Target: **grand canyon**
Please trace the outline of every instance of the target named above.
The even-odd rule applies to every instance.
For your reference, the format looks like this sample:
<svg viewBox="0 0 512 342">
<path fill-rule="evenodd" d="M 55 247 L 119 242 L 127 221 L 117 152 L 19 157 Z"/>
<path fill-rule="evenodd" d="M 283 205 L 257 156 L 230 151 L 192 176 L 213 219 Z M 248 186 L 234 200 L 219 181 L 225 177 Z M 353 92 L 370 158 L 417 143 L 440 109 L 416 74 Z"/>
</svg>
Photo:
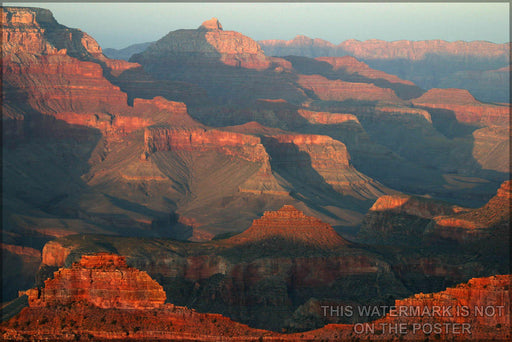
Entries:
<svg viewBox="0 0 512 342">
<path fill-rule="evenodd" d="M 2 7 L 2 318 L 0 330 L 1 340 L 321 341 L 392 340 L 511 340 L 510 312 L 510 202 L 512 191 L 510 176 L 510 44 L 482 42 L 347 40 L 338 45 L 300 35 L 292 40 L 256 40 L 223 26 L 216 17 L 197 24 L 198 28 L 174 30 L 157 40 L 120 49 L 102 49 L 95 39 L 82 30 L 61 25 L 47 8 Z"/>
</svg>

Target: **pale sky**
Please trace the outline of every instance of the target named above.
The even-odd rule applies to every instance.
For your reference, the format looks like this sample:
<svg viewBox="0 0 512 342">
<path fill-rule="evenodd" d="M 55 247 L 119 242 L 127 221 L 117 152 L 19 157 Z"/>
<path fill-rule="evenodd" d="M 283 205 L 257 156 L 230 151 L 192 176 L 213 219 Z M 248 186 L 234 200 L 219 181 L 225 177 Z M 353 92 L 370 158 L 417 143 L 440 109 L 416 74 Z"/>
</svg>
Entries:
<svg viewBox="0 0 512 342">
<path fill-rule="evenodd" d="M 466 41 L 483 40 L 501 43 L 510 42 L 509 17 L 509 3 L 340 3 L 137 3 L 4 3 L 3 6 L 32 6 L 50 9 L 59 23 L 85 31 L 98 41 L 102 48 L 122 48 L 132 44 L 157 40 L 172 30 L 196 28 L 204 21 L 216 16 L 226 30 L 238 31 L 256 40 L 273 39 L 293 39 L 298 33 L 313 38 L 320 38 L 336 44 L 348 39 L 366 40 L 371 39 L 378 39 L 390 41 L 401 40 L 417 40 L 440 39 L 450 41 L 462 40 Z"/>
</svg>

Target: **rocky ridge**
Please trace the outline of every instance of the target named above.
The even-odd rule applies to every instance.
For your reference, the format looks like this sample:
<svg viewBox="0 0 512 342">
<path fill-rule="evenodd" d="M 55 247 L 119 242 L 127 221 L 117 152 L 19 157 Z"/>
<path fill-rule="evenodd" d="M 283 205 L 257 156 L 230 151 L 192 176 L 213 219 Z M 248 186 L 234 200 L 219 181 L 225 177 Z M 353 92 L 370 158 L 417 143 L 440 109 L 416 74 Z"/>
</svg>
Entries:
<svg viewBox="0 0 512 342">
<path fill-rule="evenodd" d="M 331 226 L 314 217 L 307 216 L 302 212 L 290 205 L 285 205 L 281 209 L 271 212 L 265 212 L 261 218 L 254 220 L 252 225 L 242 233 L 228 239 L 226 242 L 235 244 L 251 242 L 276 238 L 281 238 L 306 245 L 310 245 L 321 248 L 336 248 L 349 243 L 334 231 Z"/>
<path fill-rule="evenodd" d="M 166 299 L 166 295 L 161 286 L 149 277 L 147 273 L 127 266 L 125 258 L 107 253 L 101 253 L 94 255 L 83 255 L 80 261 L 74 264 L 69 268 L 62 268 L 55 272 L 53 278 L 46 280 L 43 289 L 31 289 L 26 292 L 31 307 L 49 307 L 57 305 L 67 305 L 78 302 L 85 302 L 104 309 L 114 308 L 119 309 L 149 309 L 162 307 Z"/>
</svg>

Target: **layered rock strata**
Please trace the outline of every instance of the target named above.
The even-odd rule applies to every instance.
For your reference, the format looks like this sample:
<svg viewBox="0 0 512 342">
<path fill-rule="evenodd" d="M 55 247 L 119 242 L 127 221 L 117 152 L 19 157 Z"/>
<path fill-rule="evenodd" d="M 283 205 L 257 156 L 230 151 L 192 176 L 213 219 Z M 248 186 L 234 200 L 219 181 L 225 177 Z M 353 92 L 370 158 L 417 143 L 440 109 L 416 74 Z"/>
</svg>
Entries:
<svg viewBox="0 0 512 342">
<path fill-rule="evenodd" d="M 166 299 L 166 295 L 162 287 L 145 272 L 127 266 L 126 262 L 124 257 L 106 253 L 101 253 L 94 255 L 83 255 L 80 261 L 73 264 L 71 268 L 62 268 L 55 272 L 53 279 L 46 280 L 43 288 L 27 290 L 30 307 L 49 307 L 57 305 L 67 305 L 77 302 L 86 302 L 103 309 L 115 308 L 120 309 L 146 309 L 162 307 Z"/>
</svg>

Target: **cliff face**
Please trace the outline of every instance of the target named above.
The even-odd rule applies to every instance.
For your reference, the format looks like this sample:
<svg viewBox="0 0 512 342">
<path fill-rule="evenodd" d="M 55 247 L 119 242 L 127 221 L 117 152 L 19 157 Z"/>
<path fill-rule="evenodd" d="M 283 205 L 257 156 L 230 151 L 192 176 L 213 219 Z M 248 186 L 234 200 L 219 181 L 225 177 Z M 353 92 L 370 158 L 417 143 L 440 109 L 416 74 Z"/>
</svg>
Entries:
<svg viewBox="0 0 512 342">
<path fill-rule="evenodd" d="M 75 263 L 69 268 L 63 268 L 56 272 L 54 278 L 46 280 L 44 288 L 29 290 L 22 294 L 28 295 L 30 307 L 23 309 L 16 317 L 0 325 L 0 332 L 3 339 L 14 339 L 25 338 L 61 340 L 76 339 L 82 340 L 113 339 L 147 339 L 186 340 L 192 338 L 206 341 L 215 340 L 221 335 L 229 340 L 238 340 L 237 336 L 244 336 L 250 340 L 262 336 L 272 336 L 272 332 L 254 329 L 231 320 L 219 314 L 198 313 L 185 307 L 178 307 L 172 304 L 164 304 L 166 295 L 161 286 L 144 272 L 127 266 L 124 257 L 106 253 L 99 253 L 92 255 L 84 255 L 79 262 Z"/>
<path fill-rule="evenodd" d="M 435 293 L 417 294 L 408 298 L 395 300 L 393 311 L 382 318 L 362 325 L 372 328 L 372 333 L 350 324 L 330 324 L 320 329 L 294 334 L 280 334 L 265 330 L 254 329 L 231 320 L 219 314 L 199 313 L 192 309 L 164 303 L 165 295 L 161 287 L 144 272 L 126 266 L 125 258 L 115 255 L 102 253 L 84 256 L 69 269 L 62 269 L 56 272 L 54 279 L 46 281 L 46 286 L 39 294 L 37 288 L 27 291 L 30 307 L 23 309 L 19 314 L 0 325 L 1 336 L 5 339 L 17 339 L 30 337 L 36 339 L 74 339 L 87 340 L 132 338 L 137 339 L 187 340 L 192 338 L 204 341 L 217 340 L 220 336 L 227 341 L 252 341 L 256 339 L 272 341 L 307 341 L 323 339 L 358 340 L 362 338 L 373 340 L 415 340 L 433 335 L 439 338 L 461 340 L 510 339 L 510 275 L 500 275 L 484 278 L 474 278 L 467 283 Z M 319 304 L 329 302 L 314 300 L 301 307 L 306 315 L 322 311 Z M 309 272 L 318 266 L 318 261 L 313 260 L 312 264 L 300 266 L 295 270 Z M 434 325 L 443 329 L 437 333 L 428 330 Z M 329 281 L 321 276 L 311 280 L 324 282 Z M 120 286 L 119 281 L 125 281 L 129 286 Z M 232 290 L 236 289 L 238 283 L 234 282 Z M 47 287 L 52 296 L 45 292 Z M 202 286 L 196 283 L 195 288 Z M 268 287 L 263 295 L 269 292 Z M 273 311 L 268 311 L 270 317 Z"/>
<path fill-rule="evenodd" d="M 2 292 L 1 294 L 2 302 L 5 302 L 12 298 L 16 297 L 17 291 L 21 288 L 25 289 L 33 286 L 35 279 L 35 275 L 41 263 L 41 251 L 30 247 L 2 243 L 0 244 L 2 268 Z M 12 279 L 16 279 L 16 281 L 12 281 Z"/>
<path fill-rule="evenodd" d="M 208 130 L 200 128 L 194 129 L 179 129 L 156 127 L 152 127 L 145 130 L 144 138 L 146 149 L 146 153 L 150 154 L 157 151 L 194 151 L 201 152 L 216 151 L 224 154 L 238 157 L 253 162 L 268 162 L 268 156 L 259 138 L 253 136 L 217 130 L 212 129 Z"/>
<path fill-rule="evenodd" d="M 109 71 L 116 74 L 139 65 L 122 61 L 111 60 L 103 56 L 101 49 L 95 40 L 80 30 L 68 28 L 56 22 L 50 11 L 44 9 L 3 7 L 2 11 L 3 21 L 3 47 L 2 51 L 5 99 L 4 105 L 13 104 L 17 108 L 22 104 L 39 113 L 53 116 L 70 124 L 87 126 L 97 128 L 105 133 L 127 133 L 153 123 L 151 119 L 134 117 L 134 110 L 127 105 L 127 95 L 109 81 L 104 73 Z"/>
<path fill-rule="evenodd" d="M 350 161 L 350 156 L 345 145 L 339 141 L 326 136 L 299 134 L 282 134 L 264 137 L 263 142 L 272 159 L 271 163 L 279 173 L 296 181 L 317 186 L 330 188 L 338 192 L 352 195 L 357 198 L 374 198 L 383 194 L 387 189 L 352 167 Z"/>
<path fill-rule="evenodd" d="M 79 262 L 73 264 L 71 268 L 62 268 L 55 272 L 53 279 L 46 280 L 43 288 L 27 290 L 30 307 L 49 307 L 57 305 L 66 305 L 78 302 L 86 302 L 103 309 L 115 308 L 120 309 L 146 309 L 162 307 L 167 297 L 161 286 L 149 277 L 147 273 L 128 267 L 124 258 L 120 256 L 104 253 L 93 255 L 84 255 Z"/>
</svg>

